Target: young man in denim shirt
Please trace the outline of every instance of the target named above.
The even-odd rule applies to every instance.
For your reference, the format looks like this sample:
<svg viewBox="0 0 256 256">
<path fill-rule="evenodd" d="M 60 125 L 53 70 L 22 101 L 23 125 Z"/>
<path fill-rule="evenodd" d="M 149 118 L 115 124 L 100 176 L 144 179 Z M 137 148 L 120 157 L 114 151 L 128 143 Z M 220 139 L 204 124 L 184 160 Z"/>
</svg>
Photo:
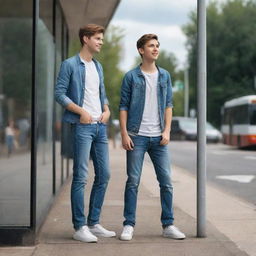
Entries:
<svg viewBox="0 0 256 256">
<path fill-rule="evenodd" d="M 170 74 L 165 70 L 159 67 L 155 64 L 159 54 L 159 46 L 158 37 L 153 34 L 144 34 L 137 42 L 137 48 L 142 58 L 142 64 L 126 74 L 123 80 L 121 92 L 120 111 L 120 119 L 122 142 L 123 147 L 127 152 L 127 173 L 128 177 L 125 188 L 124 227 L 120 239 L 127 241 L 132 239 L 135 224 L 138 186 L 139 186 L 143 162 L 145 153 L 148 152 L 153 164 L 160 187 L 161 206 L 162 206 L 161 222 L 163 227 L 163 236 L 175 239 L 184 239 L 186 236 L 173 225 L 173 209 L 172 205 L 173 197 L 173 189 L 170 177 L 170 161 L 168 145 L 170 137 L 170 131 L 172 116 L 172 91 Z"/>
<path fill-rule="evenodd" d="M 109 166 L 108 137 L 107 136 L 106 127 L 110 114 L 104 86 L 102 65 L 96 60 L 92 58 L 94 54 L 100 52 L 103 41 L 104 28 L 98 25 L 90 24 L 80 29 L 79 36 L 82 47 L 80 53 L 64 61 L 61 66 L 57 81 L 55 92 L 56 101 L 62 105 L 65 109 L 62 121 L 72 123 L 74 155 L 73 176 L 71 192 L 72 219 L 75 232 L 72 238 L 84 242 L 97 242 L 97 236 L 110 237 L 115 236 L 115 232 L 106 230 L 99 223 L 99 219 L 105 193 L 110 175 Z M 90 153 L 93 161 L 95 174 L 94 184 L 91 191 L 88 217 L 86 218 L 84 212 L 84 190 L 88 175 L 88 166 Z"/>
</svg>

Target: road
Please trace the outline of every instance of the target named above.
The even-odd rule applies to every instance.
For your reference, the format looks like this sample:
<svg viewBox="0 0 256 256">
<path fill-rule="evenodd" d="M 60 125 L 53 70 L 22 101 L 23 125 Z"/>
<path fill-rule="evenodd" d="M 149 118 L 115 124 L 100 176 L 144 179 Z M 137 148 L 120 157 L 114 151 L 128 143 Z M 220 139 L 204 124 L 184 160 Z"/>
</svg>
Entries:
<svg viewBox="0 0 256 256">
<path fill-rule="evenodd" d="M 239 197 L 251 203 L 256 204 L 256 150 L 240 150 L 236 148 L 221 144 L 207 144 L 207 181 L 216 185 L 223 190 Z M 168 145 L 170 145 L 172 164 L 185 169 L 195 175 L 196 173 L 196 142 L 184 141 L 173 141 Z"/>
</svg>

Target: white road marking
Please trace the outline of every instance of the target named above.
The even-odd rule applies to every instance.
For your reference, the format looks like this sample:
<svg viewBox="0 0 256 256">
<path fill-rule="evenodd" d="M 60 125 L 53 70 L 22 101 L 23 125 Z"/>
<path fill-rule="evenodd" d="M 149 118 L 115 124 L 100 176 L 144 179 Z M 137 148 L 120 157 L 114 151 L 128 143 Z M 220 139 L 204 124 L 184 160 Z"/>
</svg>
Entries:
<svg viewBox="0 0 256 256">
<path fill-rule="evenodd" d="M 256 160 L 256 156 L 246 156 L 243 158 L 251 160 Z"/>
<path fill-rule="evenodd" d="M 213 151 L 210 153 L 217 155 L 226 155 L 228 153 L 226 152 L 217 151 Z"/>
<path fill-rule="evenodd" d="M 242 183 L 249 183 L 256 177 L 253 175 L 219 175 L 221 176 L 216 176 L 217 179 L 221 179 L 226 180 L 236 181 Z"/>
</svg>

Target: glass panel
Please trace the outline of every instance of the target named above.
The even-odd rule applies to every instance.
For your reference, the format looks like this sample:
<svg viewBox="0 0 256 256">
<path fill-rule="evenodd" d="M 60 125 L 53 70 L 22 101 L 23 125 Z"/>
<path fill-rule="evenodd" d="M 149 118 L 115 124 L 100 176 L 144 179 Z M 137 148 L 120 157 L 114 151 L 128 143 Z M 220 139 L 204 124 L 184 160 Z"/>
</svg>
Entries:
<svg viewBox="0 0 256 256">
<path fill-rule="evenodd" d="M 56 153 L 55 151 L 56 165 L 56 191 L 60 186 L 72 172 L 72 168 L 70 165 L 71 160 L 70 159 L 68 165 L 67 159 L 72 153 L 72 148 L 70 148 L 70 143 L 69 139 L 71 138 L 70 134 L 71 132 L 71 128 L 70 124 L 63 124 L 62 121 L 63 108 L 59 104 L 55 103 L 56 105 L 55 128 L 56 136 L 55 141 Z M 62 60 L 67 58 L 67 37 L 68 39 L 67 33 L 68 33 L 66 24 L 64 22 L 61 11 L 57 4 L 56 13 L 56 39 L 55 37 L 56 45 L 56 75 L 58 75 L 60 66 Z"/>
<path fill-rule="evenodd" d="M 245 105 L 241 105 L 234 107 L 233 111 L 234 119 L 234 124 L 248 124 L 249 122 L 249 114 L 248 109 L 249 111 L 249 105 L 247 104 Z"/>
<path fill-rule="evenodd" d="M 37 92 L 36 99 L 38 119 L 37 122 L 37 175 L 37 224 L 44 216 L 45 212 L 48 208 L 49 203 L 53 195 L 53 167 L 52 163 L 53 159 L 52 130 L 53 125 L 52 121 L 53 117 L 52 109 L 53 111 L 54 87 L 55 50 L 53 37 L 45 21 L 45 17 L 40 17 L 38 23 L 38 33 L 36 53 L 37 72 L 36 75 L 36 88 Z M 44 1 L 42 6 L 40 0 L 40 9 L 41 7 L 40 15 L 44 12 L 45 7 L 51 9 L 47 11 L 48 15 L 52 15 L 52 1 Z M 50 16 L 46 19 L 49 20 Z"/>
<path fill-rule="evenodd" d="M 31 123 L 31 97 L 32 75 L 32 13 L 33 1 L 4 1 L 0 0 L 0 78 L 0 226 L 30 226 L 30 168 L 31 156 L 30 145 Z"/>
<path fill-rule="evenodd" d="M 56 191 L 60 187 L 62 182 L 64 181 L 63 172 L 63 168 L 65 168 L 63 165 L 63 160 L 61 156 L 61 135 L 62 125 L 61 121 L 62 115 L 62 111 L 63 111 L 61 106 L 55 102 L 56 109 L 55 124 L 55 131 L 56 135 L 55 140 L 56 153 L 55 151 L 56 163 Z M 62 38 L 62 21 L 61 12 L 59 6 L 57 6 L 56 11 L 56 63 L 56 75 L 58 75 L 59 70 L 62 58 L 61 54 L 62 50 L 62 46 L 61 42 Z"/>
<path fill-rule="evenodd" d="M 42 20 L 49 31 L 49 32 L 53 33 L 53 0 L 41 0 L 39 1 L 40 5 L 39 12 L 40 19 L 42 19 Z"/>
</svg>

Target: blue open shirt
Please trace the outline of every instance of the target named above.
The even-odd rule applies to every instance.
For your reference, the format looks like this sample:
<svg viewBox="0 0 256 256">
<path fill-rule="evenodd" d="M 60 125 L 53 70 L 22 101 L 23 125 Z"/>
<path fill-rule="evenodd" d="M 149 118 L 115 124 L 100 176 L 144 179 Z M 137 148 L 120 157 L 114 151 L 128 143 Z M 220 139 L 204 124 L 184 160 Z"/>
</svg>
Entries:
<svg viewBox="0 0 256 256">
<path fill-rule="evenodd" d="M 142 119 L 144 109 L 145 101 L 146 87 L 145 80 L 144 76 L 141 71 L 140 66 L 137 66 L 136 68 L 130 71 L 124 76 L 122 84 L 121 93 L 121 98 L 120 103 L 119 110 L 123 110 L 128 111 L 127 124 L 127 131 L 133 133 L 138 134 L 140 126 Z M 169 72 L 164 69 L 157 67 L 159 74 L 158 79 L 157 90 L 158 108 L 160 123 L 160 127 L 163 132 L 164 126 L 164 118 L 165 108 L 173 106 L 172 101 L 172 91 L 171 80 Z"/>
<path fill-rule="evenodd" d="M 79 54 L 74 56 L 63 61 L 61 65 L 60 70 L 55 88 L 55 98 L 57 102 L 61 105 L 66 108 L 67 104 L 74 103 L 82 107 L 84 98 L 84 92 L 86 84 L 85 83 L 85 76 L 86 68 L 85 64 L 81 60 Z M 97 60 L 93 59 L 94 62 L 99 75 L 100 84 L 99 85 L 100 95 L 100 99 L 102 110 L 104 110 L 104 105 L 108 103 L 105 90 L 104 81 L 103 70 L 101 64 Z M 63 121 L 71 123 L 79 123 L 80 115 L 74 113 L 66 109 L 63 115 Z"/>
</svg>

